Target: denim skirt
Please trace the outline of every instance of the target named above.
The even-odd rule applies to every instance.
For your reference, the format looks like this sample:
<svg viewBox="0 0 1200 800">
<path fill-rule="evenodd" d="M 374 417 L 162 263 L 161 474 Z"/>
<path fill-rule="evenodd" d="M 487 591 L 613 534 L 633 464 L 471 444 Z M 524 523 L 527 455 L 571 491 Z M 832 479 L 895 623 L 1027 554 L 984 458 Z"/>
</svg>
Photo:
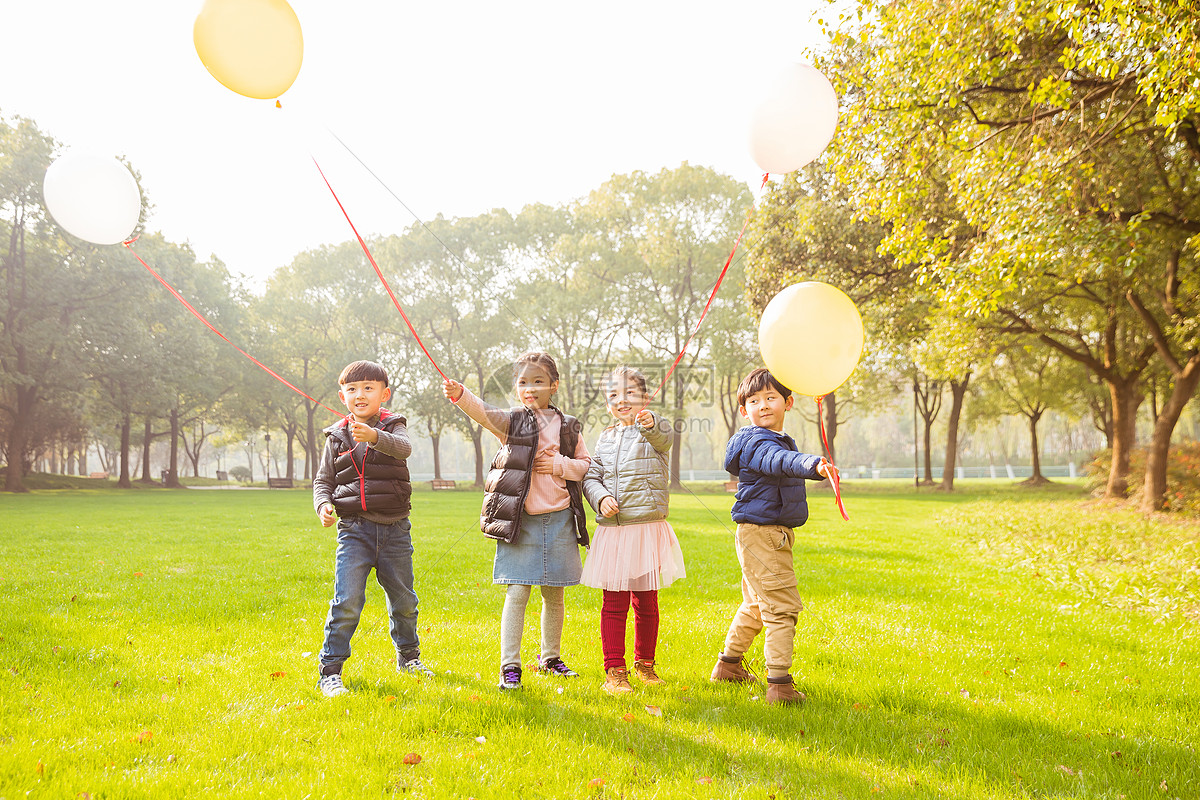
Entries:
<svg viewBox="0 0 1200 800">
<path fill-rule="evenodd" d="M 569 508 L 538 515 L 522 514 L 520 531 L 516 541 L 510 544 L 498 540 L 494 563 L 493 583 L 547 586 L 571 586 L 579 584 L 582 568 L 582 564 L 576 537 L 572 510 Z"/>
</svg>

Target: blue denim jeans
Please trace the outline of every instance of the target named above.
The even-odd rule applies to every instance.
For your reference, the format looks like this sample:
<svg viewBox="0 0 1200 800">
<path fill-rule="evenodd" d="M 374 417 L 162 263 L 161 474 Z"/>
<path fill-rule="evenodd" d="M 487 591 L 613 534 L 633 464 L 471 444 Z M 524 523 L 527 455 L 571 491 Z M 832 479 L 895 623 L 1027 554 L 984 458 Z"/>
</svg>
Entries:
<svg viewBox="0 0 1200 800">
<path fill-rule="evenodd" d="M 386 596 L 390 633 L 400 662 L 419 657 L 419 641 L 417 631 L 418 599 L 413 587 L 411 524 L 407 518 L 391 524 L 383 524 L 356 517 L 338 519 L 334 577 L 334 593 L 324 630 L 324 643 L 319 657 L 322 674 L 340 673 L 344 662 L 351 656 L 350 640 L 356 629 L 365 603 L 366 585 L 372 568 Z"/>
</svg>

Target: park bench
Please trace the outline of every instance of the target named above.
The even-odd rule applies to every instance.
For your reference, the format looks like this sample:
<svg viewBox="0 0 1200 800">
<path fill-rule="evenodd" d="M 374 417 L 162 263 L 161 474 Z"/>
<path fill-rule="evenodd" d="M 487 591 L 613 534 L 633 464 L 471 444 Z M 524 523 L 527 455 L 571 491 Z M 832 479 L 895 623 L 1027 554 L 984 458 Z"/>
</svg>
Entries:
<svg viewBox="0 0 1200 800">
<path fill-rule="evenodd" d="M 89 475 L 90 478 L 95 479 L 106 479 L 110 476 L 108 472 L 99 471 L 101 472 L 91 472 Z"/>
<path fill-rule="evenodd" d="M 432 490 L 436 491 L 439 490 L 450 490 L 455 488 L 456 484 L 454 480 L 435 479 L 430 481 Z"/>
<path fill-rule="evenodd" d="M 284 477 L 267 477 L 268 488 L 278 488 L 289 489 L 293 488 L 293 479 Z"/>
</svg>

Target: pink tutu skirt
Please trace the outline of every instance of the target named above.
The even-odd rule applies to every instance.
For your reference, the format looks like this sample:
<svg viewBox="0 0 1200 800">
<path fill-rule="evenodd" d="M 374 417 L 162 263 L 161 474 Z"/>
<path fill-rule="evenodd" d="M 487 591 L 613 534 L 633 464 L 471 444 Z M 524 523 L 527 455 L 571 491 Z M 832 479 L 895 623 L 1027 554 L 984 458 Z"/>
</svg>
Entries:
<svg viewBox="0 0 1200 800">
<path fill-rule="evenodd" d="M 664 588 L 686 575 L 682 551 L 675 533 L 666 520 L 620 526 L 598 525 L 580 579 L 582 585 L 613 591 L 644 591 Z"/>
</svg>

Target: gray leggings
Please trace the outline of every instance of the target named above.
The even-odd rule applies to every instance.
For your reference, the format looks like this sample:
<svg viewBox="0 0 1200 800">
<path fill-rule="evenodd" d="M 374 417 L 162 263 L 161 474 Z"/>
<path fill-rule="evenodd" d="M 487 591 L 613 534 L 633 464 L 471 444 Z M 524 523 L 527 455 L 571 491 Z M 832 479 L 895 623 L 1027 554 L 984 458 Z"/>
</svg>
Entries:
<svg viewBox="0 0 1200 800">
<path fill-rule="evenodd" d="M 501 668 L 521 665 L 520 650 L 526 610 L 533 586 L 512 584 L 507 587 L 501 622 Z M 542 601 L 541 622 L 541 661 L 560 656 L 562 635 L 565 613 L 565 586 L 541 586 Z"/>
</svg>

